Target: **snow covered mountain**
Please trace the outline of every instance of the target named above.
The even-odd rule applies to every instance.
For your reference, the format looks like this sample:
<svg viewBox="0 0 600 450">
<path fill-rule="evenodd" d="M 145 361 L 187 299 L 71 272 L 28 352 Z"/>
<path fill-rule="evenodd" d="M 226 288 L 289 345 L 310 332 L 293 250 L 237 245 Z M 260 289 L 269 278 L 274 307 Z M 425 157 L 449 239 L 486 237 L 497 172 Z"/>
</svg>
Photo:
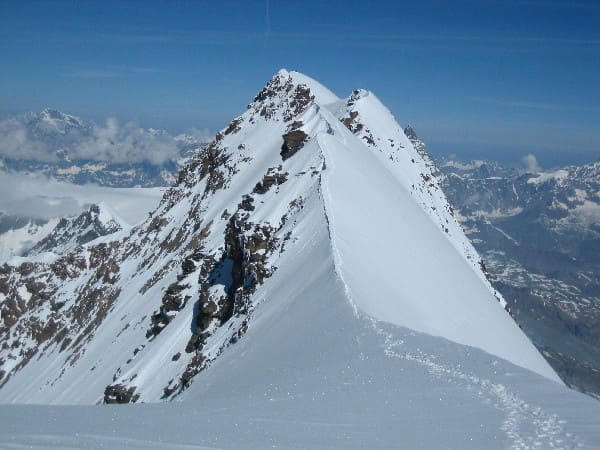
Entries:
<svg viewBox="0 0 600 450">
<path fill-rule="evenodd" d="M 62 219 L 70 221 L 88 212 L 92 204 L 104 204 L 104 211 L 113 210 L 110 214 L 119 217 L 119 222 L 125 222 L 128 227 L 146 219 L 150 211 L 156 208 L 166 188 L 115 188 L 92 185 L 78 185 L 49 179 L 43 176 L 18 174 L 0 174 L 0 184 L 6 187 L 0 199 L 0 264 L 13 257 L 25 256 L 32 248 L 49 235 Z M 80 235 L 82 241 L 87 239 Z"/>
<path fill-rule="evenodd" d="M 121 125 L 114 119 L 108 119 L 105 125 L 97 125 L 57 110 L 46 109 L 41 112 L 12 117 L 0 121 L 0 170 L 28 174 L 41 174 L 56 180 L 78 184 L 96 184 L 109 187 L 152 187 L 173 185 L 175 179 L 172 174 L 181 169 L 191 155 L 197 152 L 203 143 L 193 136 L 186 134 L 171 136 L 165 130 L 143 129 L 132 123 Z"/>
<path fill-rule="evenodd" d="M 592 395 L 600 396 L 600 164 L 596 162 L 580 166 L 571 166 L 553 170 L 524 171 L 487 161 L 473 161 L 465 163 L 452 160 L 441 160 L 439 166 L 443 174 L 442 185 L 469 237 L 483 257 L 493 283 L 505 296 L 517 320 L 568 385 Z"/>
<path fill-rule="evenodd" d="M 21 218 L 13 216 L 0 212 L 0 264 L 8 261 L 12 264 L 22 261 L 21 256 L 32 256 L 44 253 L 51 253 L 55 255 L 63 255 L 73 250 L 78 246 L 92 241 L 102 236 L 113 234 L 121 230 L 131 228 L 107 205 L 101 202 L 99 205 L 93 204 L 79 215 L 60 218 L 41 219 Z"/>
<path fill-rule="evenodd" d="M 46 109 L 40 112 L 0 119 L 0 184 L 10 187 L 0 199 L 0 263 L 13 256 L 22 256 L 53 229 L 61 218 L 81 215 L 91 204 L 103 202 L 117 209 L 122 205 L 140 200 L 138 205 L 129 205 L 125 219 L 133 224 L 139 221 L 137 215 L 128 212 L 143 209 L 143 216 L 159 202 L 151 188 L 170 186 L 175 183 L 177 174 L 191 156 L 199 151 L 203 144 L 196 137 L 186 134 L 172 136 L 161 130 L 143 129 L 132 123 L 120 124 L 114 119 L 108 119 L 104 127 L 56 110 Z M 121 200 L 126 194 L 125 189 L 130 189 L 127 193 L 131 201 Z"/>
<path fill-rule="evenodd" d="M 26 254 L 28 256 L 38 255 L 45 252 L 51 252 L 60 255 L 66 254 L 81 245 L 93 241 L 99 237 L 113 234 L 129 226 L 115 214 L 108 205 L 101 203 L 98 205 L 92 205 L 85 211 L 77 217 L 67 218 L 62 218 L 51 232 L 33 246 Z"/>
<path fill-rule="evenodd" d="M 148 219 L 117 239 L 87 244 L 49 263 L 35 260 L 0 267 L 0 402 L 9 403 L 81 404 L 147 402 L 178 398 L 181 408 L 153 406 L 119 409 L 0 407 L 0 442 L 39 445 L 101 445 L 158 447 L 172 444 L 239 447 L 275 445 L 302 447 L 364 446 L 390 448 L 401 435 L 409 447 L 430 447 L 443 437 L 450 447 L 493 447 L 600 443 L 592 417 L 599 411 L 597 403 L 565 388 L 560 379 L 506 311 L 506 303 L 486 278 L 481 261 L 465 236 L 441 190 L 432 163 L 413 144 L 374 94 L 359 89 L 343 100 L 305 75 L 283 70 L 276 74 L 248 107 L 194 157 Z M 468 431 L 456 429 L 458 408 L 470 425 Z M 564 420 L 576 422 L 577 436 L 567 430 Z M 334 433 L 304 431 L 333 426 Z M 76 440 L 68 436 L 75 428 L 85 435 Z M 22 424 L 24 413 L 40 426 Z M 423 423 L 437 423 L 437 431 L 423 429 Z M 250 427 L 238 434 L 230 429 L 239 425 Z M 149 431 L 148 422 L 162 425 Z"/>
<path fill-rule="evenodd" d="M 25 254 L 32 247 L 51 232 L 54 227 L 58 224 L 59 218 L 47 219 L 37 219 L 18 217 L 0 211 L 0 264 L 12 256 Z"/>
</svg>

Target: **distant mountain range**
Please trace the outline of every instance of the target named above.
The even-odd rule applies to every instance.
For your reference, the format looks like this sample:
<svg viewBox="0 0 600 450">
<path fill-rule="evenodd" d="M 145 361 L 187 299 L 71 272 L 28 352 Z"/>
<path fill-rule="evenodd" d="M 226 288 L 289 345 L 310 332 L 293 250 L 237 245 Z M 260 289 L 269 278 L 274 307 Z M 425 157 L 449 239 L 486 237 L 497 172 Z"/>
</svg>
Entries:
<svg viewBox="0 0 600 450">
<path fill-rule="evenodd" d="M 492 283 L 504 295 L 517 321 L 567 383 L 577 389 L 600 398 L 600 161 L 581 166 L 570 166 L 555 170 L 531 172 L 504 166 L 491 161 L 461 162 L 447 159 L 438 161 L 438 166 L 442 173 L 441 184 L 468 236 L 482 257 Z"/>
<path fill-rule="evenodd" d="M 56 110 L 46 109 L 39 113 L 33 113 L 9 118 L 0 122 L 0 170 L 12 172 L 42 174 L 53 179 L 78 184 L 93 183 L 110 187 L 151 187 L 172 185 L 176 179 L 176 174 L 193 154 L 197 153 L 203 144 L 194 136 L 187 134 L 172 136 L 162 130 L 144 129 L 132 124 L 119 125 L 115 119 L 109 119 L 104 127 Z"/>
<path fill-rule="evenodd" d="M 123 191 L 114 196 L 109 190 L 88 186 L 84 189 L 75 189 L 71 185 L 96 185 L 103 188 L 166 187 L 175 183 L 178 173 L 190 158 L 205 145 L 191 134 L 172 136 L 164 130 L 144 129 L 130 123 L 123 125 L 110 118 L 105 125 L 100 126 L 63 112 L 47 108 L 40 112 L 6 118 L 0 121 L 0 177 L 4 183 L 19 191 L 19 196 L 0 205 L 0 263 L 13 255 L 25 255 L 41 240 L 47 236 L 66 214 L 73 220 L 87 212 L 93 203 L 106 202 L 104 208 L 128 204 Z M 131 205 L 133 210 L 151 204 L 141 217 L 157 204 L 157 192 L 148 190 L 146 194 L 131 190 L 131 203 L 140 198 L 139 205 Z M 3 200 L 15 192 L 4 192 Z M 128 220 L 135 222 L 140 214 L 132 214 L 135 220 Z M 23 208 L 23 203 L 30 203 L 31 207 Z"/>
</svg>

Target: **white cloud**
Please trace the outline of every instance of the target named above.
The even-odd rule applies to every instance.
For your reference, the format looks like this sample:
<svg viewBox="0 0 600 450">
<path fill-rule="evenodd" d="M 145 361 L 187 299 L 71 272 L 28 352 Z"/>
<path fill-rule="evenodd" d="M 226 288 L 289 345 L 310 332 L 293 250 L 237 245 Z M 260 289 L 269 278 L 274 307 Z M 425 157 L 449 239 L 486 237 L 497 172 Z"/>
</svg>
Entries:
<svg viewBox="0 0 600 450">
<path fill-rule="evenodd" d="M 189 129 L 186 133 L 194 138 L 199 142 L 203 142 L 204 143 L 212 141 L 214 138 L 215 133 L 207 128 L 194 128 Z"/>
<path fill-rule="evenodd" d="M 168 133 L 144 129 L 132 121 L 121 125 L 116 118 L 108 118 L 104 125 L 84 124 L 77 118 L 65 115 L 56 120 L 39 120 L 43 114 L 8 118 L 0 121 L 0 158 L 27 159 L 50 162 L 58 161 L 57 151 L 63 151 L 71 159 L 81 159 L 119 163 L 137 163 L 147 161 L 156 165 L 179 158 L 179 143 Z M 67 124 L 71 118 L 74 125 Z"/>
<path fill-rule="evenodd" d="M 177 143 L 172 136 L 165 133 L 156 134 L 141 128 L 134 123 L 130 122 L 120 126 L 116 118 L 108 118 L 104 127 L 96 126 L 92 127 L 91 136 L 76 147 L 76 154 L 82 159 L 88 159 L 121 163 L 148 161 L 157 165 L 169 160 L 175 160 L 179 154 Z"/>
<path fill-rule="evenodd" d="M 538 163 L 537 158 L 532 154 L 528 154 L 522 158 L 522 161 L 525 166 L 527 171 L 530 173 L 536 173 L 541 172 L 541 168 Z"/>
<path fill-rule="evenodd" d="M 145 218 L 150 210 L 154 209 L 162 195 L 164 188 L 109 188 L 91 184 L 85 185 L 77 185 L 53 180 L 41 175 L 26 175 L 0 172 L 0 186 L 4 187 L 0 192 L 0 210 L 17 217 L 46 219 L 65 216 L 76 215 L 93 203 L 105 202 L 123 219 L 130 224 L 134 224 Z"/>
</svg>

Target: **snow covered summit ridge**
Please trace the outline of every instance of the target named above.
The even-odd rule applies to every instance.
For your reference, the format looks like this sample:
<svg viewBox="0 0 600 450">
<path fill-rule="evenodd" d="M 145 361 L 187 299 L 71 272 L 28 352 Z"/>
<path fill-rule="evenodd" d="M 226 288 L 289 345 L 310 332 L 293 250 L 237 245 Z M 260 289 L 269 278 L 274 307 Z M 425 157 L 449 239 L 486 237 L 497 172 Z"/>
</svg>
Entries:
<svg viewBox="0 0 600 450">
<path fill-rule="evenodd" d="M 300 86 L 306 86 L 310 91 L 311 102 L 301 116 L 302 125 L 296 128 L 306 134 L 304 152 L 313 151 L 323 161 L 320 179 L 338 273 L 346 283 L 349 296 L 358 308 L 376 318 L 480 348 L 557 380 L 557 376 L 505 311 L 506 302 L 491 286 L 484 273 L 485 267 L 457 222 L 435 176 L 436 170 L 414 132 L 407 137 L 390 112 L 373 93 L 365 90 L 355 90 L 347 100 L 341 100 L 318 82 L 300 73 L 282 70 L 269 82 L 286 87 L 278 89 L 283 96 Z"/>
<path fill-rule="evenodd" d="M 327 104 L 335 102 L 339 100 L 337 96 L 327 88 L 317 81 L 297 71 L 288 71 L 285 69 L 281 69 L 275 76 L 284 79 L 290 79 L 294 85 L 303 85 L 307 86 L 315 97 L 315 102 L 321 104 Z"/>
<path fill-rule="evenodd" d="M 0 328 L 0 401 L 77 403 L 155 401 L 176 397 L 248 334 L 266 336 L 271 322 L 297 314 L 295 336 L 315 336 L 309 324 L 326 308 L 335 311 L 355 308 L 354 321 L 383 321 L 480 349 L 557 381 L 554 372 L 504 309 L 505 303 L 487 281 L 482 262 L 460 228 L 441 189 L 423 147 L 417 150 L 385 106 L 371 93 L 356 91 L 343 100 L 310 78 L 295 72 L 278 72 L 245 110 L 194 156 L 148 218 L 123 235 L 81 247 L 51 263 L 1 267 L 0 284 L 4 298 Z M 295 345 L 283 336 L 277 348 L 287 349 L 284 355 L 273 356 L 273 363 L 283 364 Z M 313 292 L 325 292 L 325 285 L 332 289 L 331 297 L 315 303 Z M 318 352 L 318 343 L 303 346 L 307 352 Z M 348 342 L 358 338 L 346 330 Z"/>
<path fill-rule="evenodd" d="M 461 229 L 435 177 L 436 169 L 423 148 L 417 148 L 405 135 L 387 108 L 371 92 L 360 90 L 354 92 L 345 103 L 345 108 L 332 111 L 349 130 L 343 129 L 337 121 L 335 132 L 320 133 L 318 141 L 328 168 L 323 173 L 325 203 L 329 213 L 332 243 L 337 254 L 337 270 L 346 282 L 351 297 L 360 309 L 377 318 L 485 350 L 557 380 L 557 376 L 504 310 L 506 302 L 491 286 L 484 273 L 485 267 Z M 348 131 L 352 132 L 358 140 L 348 139 Z M 372 152 L 364 152 L 365 145 Z M 326 111 L 324 118 L 331 121 Z M 336 216 L 345 217 L 341 222 Z"/>
</svg>

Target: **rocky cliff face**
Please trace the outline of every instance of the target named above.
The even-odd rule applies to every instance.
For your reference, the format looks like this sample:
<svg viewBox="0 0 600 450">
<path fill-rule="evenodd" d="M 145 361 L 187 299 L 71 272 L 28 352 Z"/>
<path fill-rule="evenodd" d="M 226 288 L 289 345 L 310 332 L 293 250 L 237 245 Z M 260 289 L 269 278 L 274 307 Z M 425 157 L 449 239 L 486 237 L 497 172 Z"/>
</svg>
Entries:
<svg viewBox="0 0 600 450">
<path fill-rule="evenodd" d="M 323 212 L 323 203 L 312 202 L 310 212 L 304 211 L 307 199 L 322 198 L 322 172 L 328 169 L 323 151 L 323 136 L 340 136 L 362 151 L 373 152 L 394 173 L 410 201 L 420 205 L 419 214 L 459 256 L 478 286 L 485 291 L 503 317 L 505 302 L 488 282 L 479 257 L 463 234 L 439 186 L 432 165 L 401 131 L 387 110 L 368 91 L 357 91 L 342 101 L 312 79 L 282 70 L 266 85 L 243 114 L 232 121 L 208 146 L 202 148 L 179 174 L 177 184 L 166 192 L 158 208 L 143 222 L 115 238 L 80 245 L 50 261 L 32 258 L 21 264 L 0 266 L 0 400 L 7 401 L 63 403 L 119 403 L 171 399 L 180 393 L 229 346 L 241 339 L 252 322 L 254 306 L 261 301 L 277 301 L 269 298 L 268 280 L 278 269 L 278 260 L 292 246 L 311 245 L 296 240 L 298 219 L 307 213 Z M 385 125 L 372 110 L 394 126 Z"/>
</svg>

